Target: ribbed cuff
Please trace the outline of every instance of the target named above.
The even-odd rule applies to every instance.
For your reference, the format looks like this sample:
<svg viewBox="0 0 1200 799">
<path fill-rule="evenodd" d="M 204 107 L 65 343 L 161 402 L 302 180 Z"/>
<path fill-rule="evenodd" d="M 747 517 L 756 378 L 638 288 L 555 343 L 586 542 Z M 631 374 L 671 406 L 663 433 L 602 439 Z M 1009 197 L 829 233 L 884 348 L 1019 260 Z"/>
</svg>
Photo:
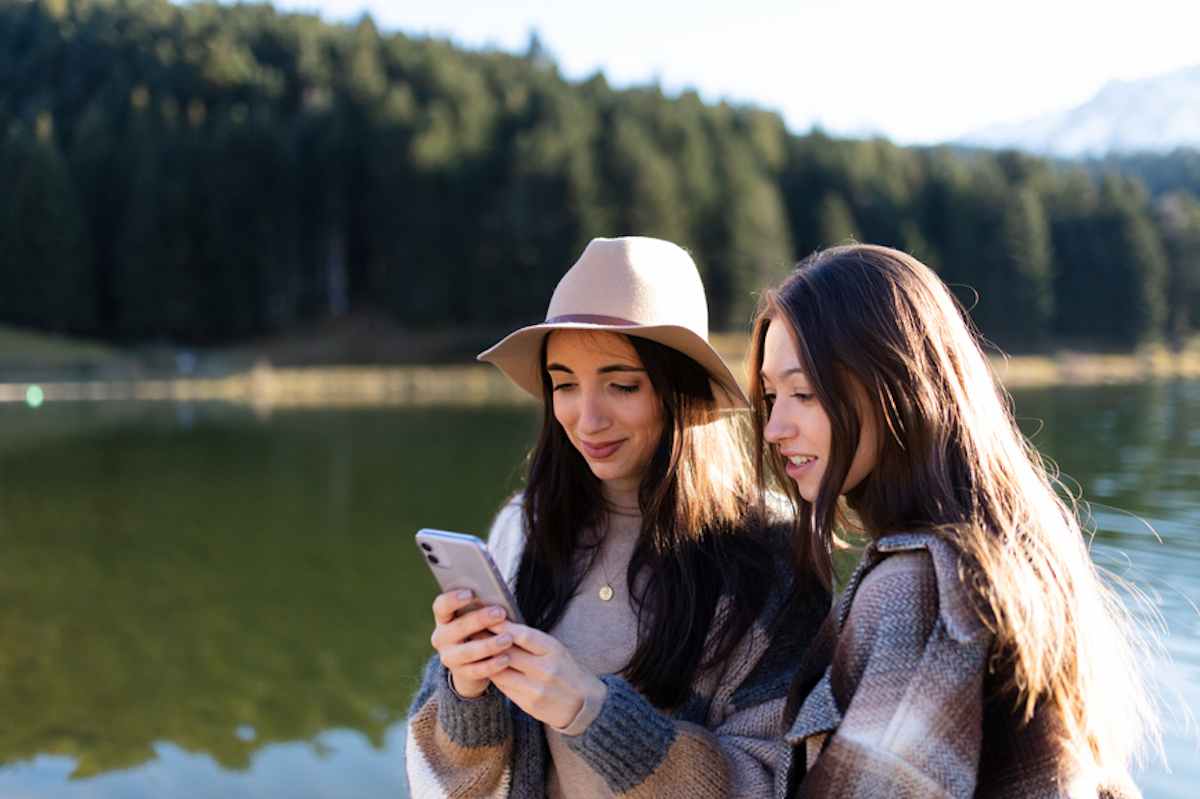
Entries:
<svg viewBox="0 0 1200 799">
<path fill-rule="evenodd" d="M 438 723 L 452 742 L 460 746 L 472 748 L 498 745 L 512 734 L 512 723 L 505 703 L 499 691 L 491 684 L 481 696 L 474 698 L 463 698 L 452 686 L 449 670 L 443 668 L 444 673 L 437 690 L 438 712 Z"/>
<path fill-rule="evenodd" d="M 579 711 L 574 719 L 565 728 L 555 728 L 557 732 L 567 736 L 577 736 L 585 732 L 590 725 L 599 714 L 607 696 L 607 686 L 602 681 L 597 684 L 596 690 L 585 695 L 584 700 Z"/>
<path fill-rule="evenodd" d="M 569 748 L 584 759 L 594 771 L 601 775 L 613 792 L 624 792 L 644 782 L 662 763 L 676 737 L 675 723 L 654 707 L 621 677 L 607 675 L 600 678 L 607 687 L 607 694 L 599 713 L 580 735 L 565 739 Z"/>
</svg>

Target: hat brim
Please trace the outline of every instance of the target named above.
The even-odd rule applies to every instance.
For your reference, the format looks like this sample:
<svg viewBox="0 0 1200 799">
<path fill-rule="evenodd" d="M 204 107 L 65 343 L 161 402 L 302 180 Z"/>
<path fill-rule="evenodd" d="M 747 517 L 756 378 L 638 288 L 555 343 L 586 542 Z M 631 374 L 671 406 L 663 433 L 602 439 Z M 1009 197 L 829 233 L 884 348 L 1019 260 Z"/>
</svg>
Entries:
<svg viewBox="0 0 1200 799">
<path fill-rule="evenodd" d="M 730 369 L 707 341 L 688 328 L 676 325 L 615 325 L 579 322 L 535 324 L 515 331 L 490 348 L 479 354 L 477 360 L 494 364 L 519 387 L 537 399 L 542 397 L 542 365 L 539 361 L 542 342 L 545 336 L 556 330 L 579 330 L 599 332 L 613 332 L 652 340 L 676 350 L 698 363 L 708 372 L 717 406 L 721 409 L 737 410 L 750 408 L 744 393 Z"/>
</svg>

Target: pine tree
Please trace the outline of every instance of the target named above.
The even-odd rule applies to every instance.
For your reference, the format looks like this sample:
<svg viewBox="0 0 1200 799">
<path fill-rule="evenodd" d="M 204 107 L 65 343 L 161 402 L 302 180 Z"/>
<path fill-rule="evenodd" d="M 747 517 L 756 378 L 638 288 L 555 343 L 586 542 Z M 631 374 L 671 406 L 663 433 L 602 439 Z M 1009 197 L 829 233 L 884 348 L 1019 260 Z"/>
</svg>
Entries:
<svg viewBox="0 0 1200 799">
<path fill-rule="evenodd" d="M 1193 196 L 1183 192 L 1174 192 L 1159 199 L 1156 205 L 1156 216 L 1162 231 L 1168 265 L 1166 330 L 1169 342 L 1177 349 L 1182 347 L 1187 338 L 1200 324 L 1200 202 Z"/>
<path fill-rule="evenodd" d="M 817 225 L 819 246 L 823 248 L 848 242 L 859 237 L 852 211 L 842 196 L 836 191 L 832 190 L 825 193 L 817 208 Z"/>
<path fill-rule="evenodd" d="M 0 175 L 4 175 L 5 189 L 0 195 L 0 316 L 6 322 L 56 331 L 90 332 L 95 320 L 94 290 L 86 223 L 75 185 L 55 140 L 52 119 L 47 111 L 38 117 L 35 132 L 16 127 L 0 141 Z"/>
<path fill-rule="evenodd" d="M 1053 229 L 1054 250 L 1061 266 L 1054 283 L 1059 312 L 1056 317 L 1056 333 L 1071 341 L 1087 346 L 1132 346 L 1160 337 L 1165 314 L 1167 267 L 1161 241 L 1150 220 L 1146 199 L 1134 185 L 1112 175 L 1103 179 L 1098 190 L 1079 194 L 1083 199 L 1064 199 Z"/>
</svg>

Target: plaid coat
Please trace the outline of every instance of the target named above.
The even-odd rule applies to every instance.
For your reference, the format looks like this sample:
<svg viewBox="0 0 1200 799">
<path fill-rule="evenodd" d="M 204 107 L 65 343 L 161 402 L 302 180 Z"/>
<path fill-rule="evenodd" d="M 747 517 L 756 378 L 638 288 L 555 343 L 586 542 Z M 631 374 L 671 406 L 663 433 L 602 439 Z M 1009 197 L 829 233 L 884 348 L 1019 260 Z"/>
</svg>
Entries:
<svg viewBox="0 0 1200 799">
<path fill-rule="evenodd" d="M 1125 772 L 1102 786 L 1099 776 L 1084 769 L 1059 745 L 1054 714 L 1038 711 L 1027 725 L 1021 725 L 1012 697 L 1001 694 L 999 677 L 988 672 L 993 637 L 976 612 L 959 575 L 959 554 L 953 546 L 931 533 L 890 535 L 871 543 L 809 652 L 793 691 L 803 702 L 785 737 L 791 754 L 781 781 L 784 797 L 985 797 L 989 799 L 1040 799 L 1044 797 L 1140 796 Z"/>
<path fill-rule="evenodd" d="M 619 675 L 601 676 L 609 691 L 598 716 L 582 734 L 569 739 L 568 746 L 605 780 L 611 796 L 691 799 L 772 796 L 786 751 L 779 734 L 787 692 L 798 666 L 830 606 L 829 593 L 817 587 L 785 605 L 790 580 L 782 575 L 758 622 L 747 631 L 725 666 L 702 674 L 693 685 L 690 699 L 680 707 L 667 710 L 655 707 Z M 549 754 L 542 724 L 523 712 L 492 686 L 481 698 L 464 700 L 448 685 L 447 672 L 435 655 L 430 661 L 409 713 L 405 766 L 414 799 L 441 797 L 486 797 L 528 799 L 544 796 Z M 524 534 L 503 525 L 505 520 L 519 526 L 519 506 L 504 510 L 488 541 L 503 572 L 512 575 L 519 557 Z"/>
</svg>

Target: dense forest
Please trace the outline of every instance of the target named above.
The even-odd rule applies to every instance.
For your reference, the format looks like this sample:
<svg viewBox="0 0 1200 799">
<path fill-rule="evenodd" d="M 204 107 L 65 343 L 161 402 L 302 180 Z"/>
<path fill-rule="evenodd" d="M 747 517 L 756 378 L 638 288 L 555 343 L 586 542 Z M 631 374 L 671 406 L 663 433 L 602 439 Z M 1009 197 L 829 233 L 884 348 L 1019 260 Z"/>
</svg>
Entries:
<svg viewBox="0 0 1200 799">
<path fill-rule="evenodd" d="M 1070 166 L 1014 153 L 965 152 L 789 133 L 778 114 L 748 106 L 705 103 L 693 92 L 667 96 L 658 86 L 614 90 L 600 74 L 578 82 L 566 81 L 535 35 L 524 54 L 465 50 L 445 41 L 379 31 L 368 16 L 349 26 L 259 5 L 171 4 L 163 0 L 0 0 L 0 322 L 125 342 L 150 340 L 194 344 L 234 342 L 362 309 L 387 314 L 409 329 L 497 327 L 540 318 L 553 285 L 591 236 L 635 233 L 672 239 L 693 251 L 708 286 L 714 328 L 744 329 L 760 287 L 783 276 L 799 255 L 850 238 L 902 247 L 935 267 L 958 292 L 987 336 L 1012 351 L 1068 345 L 1125 349 L 1154 339 L 1180 343 L 1200 321 L 1200 156 L 1190 153 Z"/>
</svg>

